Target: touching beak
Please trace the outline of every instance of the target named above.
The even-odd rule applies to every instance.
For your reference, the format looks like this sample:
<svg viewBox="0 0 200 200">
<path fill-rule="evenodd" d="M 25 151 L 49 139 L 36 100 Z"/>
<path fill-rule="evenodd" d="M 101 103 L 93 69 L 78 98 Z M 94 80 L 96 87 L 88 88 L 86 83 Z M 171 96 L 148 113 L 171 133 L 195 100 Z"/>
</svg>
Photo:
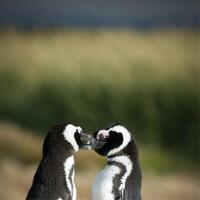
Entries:
<svg viewBox="0 0 200 200">
<path fill-rule="evenodd" d="M 95 138 L 88 134 L 82 133 L 80 137 L 82 144 L 81 149 L 86 150 L 98 149 L 102 147 L 105 143 L 105 142 L 100 141 L 95 139 Z"/>
</svg>

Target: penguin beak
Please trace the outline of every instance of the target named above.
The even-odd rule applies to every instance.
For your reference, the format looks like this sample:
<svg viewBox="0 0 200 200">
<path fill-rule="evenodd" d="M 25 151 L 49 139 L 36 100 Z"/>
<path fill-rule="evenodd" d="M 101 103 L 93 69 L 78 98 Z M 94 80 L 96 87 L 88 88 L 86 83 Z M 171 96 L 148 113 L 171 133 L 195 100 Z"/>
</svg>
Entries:
<svg viewBox="0 0 200 200">
<path fill-rule="evenodd" d="M 84 150 L 88 150 L 97 149 L 101 148 L 105 143 L 105 142 L 98 140 L 97 140 L 89 134 L 82 133 L 80 137 L 81 143 L 82 141 L 82 146 L 80 148 Z"/>
<path fill-rule="evenodd" d="M 102 140 L 98 140 L 94 139 L 95 141 L 92 146 L 93 151 L 94 150 L 97 150 L 101 148 L 101 146 L 102 148 L 105 143 L 106 143 L 105 139 L 104 141 Z"/>
<path fill-rule="evenodd" d="M 83 133 L 81 133 L 80 138 L 82 144 L 80 148 L 84 150 L 90 150 L 91 148 L 91 144 L 93 143 L 93 139 L 92 139 L 91 135 Z"/>
</svg>

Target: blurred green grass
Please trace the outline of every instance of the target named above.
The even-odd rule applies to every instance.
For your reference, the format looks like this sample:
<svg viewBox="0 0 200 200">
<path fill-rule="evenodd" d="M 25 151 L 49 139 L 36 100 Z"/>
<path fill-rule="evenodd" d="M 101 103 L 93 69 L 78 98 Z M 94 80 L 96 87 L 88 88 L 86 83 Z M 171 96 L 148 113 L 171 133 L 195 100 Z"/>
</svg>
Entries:
<svg viewBox="0 0 200 200">
<path fill-rule="evenodd" d="M 88 31 L 84 30 L 34 31 L 30 32 L 15 30 L 0 30 L 0 37 L 0 119 L 13 122 L 42 134 L 45 134 L 52 125 L 61 121 L 66 121 L 81 125 L 85 131 L 89 132 L 113 122 L 120 122 L 132 130 L 138 142 L 144 145 L 158 146 L 158 150 L 149 151 L 144 162 L 148 165 L 167 156 L 162 156 L 162 149 L 175 157 L 186 158 L 186 162 L 197 163 L 198 157 L 198 81 L 199 64 L 198 59 L 198 33 L 190 30 L 156 30 L 142 33 L 129 30 L 98 30 Z M 172 161 L 163 161 L 165 165 L 170 167 Z"/>
<path fill-rule="evenodd" d="M 32 166 L 39 163 L 41 159 L 42 153 L 42 145 L 44 138 L 13 124 L 0 122 L 0 166 L 8 161 L 20 164 L 26 166 Z M 172 158 L 171 154 L 165 151 L 157 146 L 146 146 L 139 144 L 138 145 L 141 165 L 143 172 L 158 175 L 172 174 L 179 173 L 177 174 L 186 173 L 194 174 L 197 172 L 195 167 L 186 162 L 180 158 L 173 156 Z M 86 173 L 90 169 L 94 171 L 99 170 L 105 166 L 106 162 L 106 158 L 98 155 L 93 151 L 80 151 L 75 155 L 76 163 L 76 168 L 77 172 L 82 173 Z M 190 171 L 192 166 L 193 171 Z"/>
</svg>

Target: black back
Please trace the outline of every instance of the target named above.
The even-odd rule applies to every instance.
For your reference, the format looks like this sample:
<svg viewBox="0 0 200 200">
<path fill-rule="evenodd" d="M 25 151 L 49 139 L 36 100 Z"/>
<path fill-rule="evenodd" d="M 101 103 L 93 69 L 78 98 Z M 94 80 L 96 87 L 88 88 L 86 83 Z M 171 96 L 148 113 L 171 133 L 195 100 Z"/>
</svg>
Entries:
<svg viewBox="0 0 200 200">
<path fill-rule="evenodd" d="M 28 194 L 26 200 L 57 200 L 59 197 L 66 200 L 70 200 L 71 198 L 69 191 L 66 184 L 64 168 L 64 163 L 66 159 L 72 155 L 74 151 L 72 146 L 64 138 L 63 132 L 67 124 L 63 123 L 55 126 L 50 130 L 45 139 L 43 146 L 43 155 L 42 159 L 34 176 L 33 182 Z"/>
</svg>

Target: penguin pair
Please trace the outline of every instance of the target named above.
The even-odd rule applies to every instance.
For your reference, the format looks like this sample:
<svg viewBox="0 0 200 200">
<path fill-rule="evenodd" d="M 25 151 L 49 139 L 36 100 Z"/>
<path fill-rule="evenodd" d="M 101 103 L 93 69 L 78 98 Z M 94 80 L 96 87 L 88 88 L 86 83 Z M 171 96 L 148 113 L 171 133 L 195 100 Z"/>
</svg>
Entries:
<svg viewBox="0 0 200 200">
<path fill-rule="evenodd" d="M 107 156 L 107 165 L 97 177 L 93 185 L 92 192 L 92 200 L 140 200 L 141 198 L 140 192 L 141 184 L 141 173 L 138 158 L 138 154 L 136 145 L 134 139 L 131 139 L 131 135 L 126 128 L 119 124 L 115 124 L 95 132 L 93 138 L 89 135 L 82 133 L 82 129 L 73 125 L 64 123 L 53 127 L 46 136 L 43 146 L 43 156 L 34 177 L 32 185 L 27 196 L 26 200 L 76 200 L 76 188 L 74 182 L 74 158 L 73 154 L 80 149 L 94 149 L 99 154 L 103 156 Z"/>
<path fill-rule="evenodd" d="M 43 148 L 43 154 L 42 159 L 34 176 L 33 182 L 31 187 L 25 200 L 76 200 L 77 195 L 74 180 L 74 153 L 81 149 L 90 149 L 95 144 L 95 140 L 89 135 L 83 133 L 81 127 L 72 125 L 72 124 L 63 123 L 55 126 L 49 131 L 44 141 Z"/>
</svg>

